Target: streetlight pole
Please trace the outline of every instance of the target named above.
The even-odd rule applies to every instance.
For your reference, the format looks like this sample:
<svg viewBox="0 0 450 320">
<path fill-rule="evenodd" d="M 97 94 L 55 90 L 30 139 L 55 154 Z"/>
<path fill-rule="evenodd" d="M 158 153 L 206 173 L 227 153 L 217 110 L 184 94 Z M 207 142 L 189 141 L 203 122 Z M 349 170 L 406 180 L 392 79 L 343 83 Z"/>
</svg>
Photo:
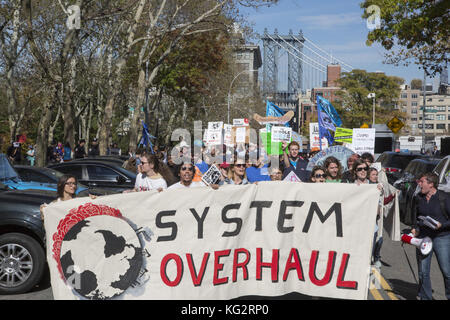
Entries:
<svg viewBox="0 0 450 320">
<path fill-rule="evenodd" d="M 227 100 L 227 105 L 228 109 L 227 116 L 227 123 L 230 124 L 230 102 L 231 96 L 230 98 L 232 86 L 235 80 L 242 74 L 246 72 L 255 72 L 259 70 L 243 70 L 235 76 L 231 82 L 228 93 Z"/>
<path fill-rule="evenodd" d="M 369 93 L 367 97 L 368 98 L 372 98 L 373 100 L 373 117 L 372 128 L 375 128 L 375 100 L 376 94 L 374 93 Z"/>
<path fill-rule="evenodd" d="M 424 66 L 424 71 L 423 90 L 423 101 L 422 120 L 422 152 L 425 153 L 425 118 L 426 100 L 426 73 L 425 68 Z"/>
</svg>

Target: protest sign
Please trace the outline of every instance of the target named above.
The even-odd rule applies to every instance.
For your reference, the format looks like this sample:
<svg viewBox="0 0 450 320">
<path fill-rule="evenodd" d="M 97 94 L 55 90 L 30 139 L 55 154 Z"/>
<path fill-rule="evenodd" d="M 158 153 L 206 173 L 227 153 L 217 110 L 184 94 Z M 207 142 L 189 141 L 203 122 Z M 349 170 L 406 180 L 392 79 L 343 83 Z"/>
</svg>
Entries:
<svg viewBox="0 0 450 320">
<path fill-rule="evenodd" d="M 232 131 L 232 139 L 234 144 L 247 143 L 247 145 L 250 141 L 250 127 L 246 126 L 241 126 L 239 127 L 233 126 Z"/>
<path fill-rule="evenodd" d="M 310 159 L 307 166 L 307 170 L 312 171 L 313 167 L 317 165 L 323 165 L 325 159 L 329 157 L 329 156 L 333 156 L 339 160 L 343 168 L 343 171 L 347 170 L 347 160 L 350 155 L 354 154 L 353 150 L 350 149 L 343 146 L 333 146 L 322 150 L 318 152 L 314 157 Z"/>
<path fill-rule="evenodd" d="M 291 141 L 292 133 L 292 128 L 288 127 L 273 126 L 271 129 L 271 138 L 272 142 L 285 142 L 289 143 Z"/>
<path fill-rule="evenodd" d="M 345 128 L 337 127 L 335 132 L 334 139 L 337 142 L 345 142 L 350 143 L 352 142 L 353 130 L 354 129 L 349 129 Z"/>
<path fill-rule="evenodd" d="M 302 182 L 300 178 L 292 171 L 283 179 L 283 181 L 298 182 Z"/>
<path fill-rule="evenodd" d="M 109 195 L 92 199 L 87 197 L 52 203 L 43 210 L 46 235 L 47 258 L 50 273 L 53 296 L 56 300 L 65 299 L 142 299 L 231 299 L 246 295 L 279 296 L 295 291 L 307 295 L 346 299 L 367 299 L 373 231 L 379 199 L 379 191 L 375 185 L 289 183 L 278 181 L 239 186 L 228 185 L 216 190 L 205 187 Z"/>
<path fill-rule="evenodd" d="M 316 151 L 321 149 L 320 146 L 319 127 L 319 126 L 318 122 L 311 122 L 310 125 L 310 150 L 312 151 Z M 328 142 L 326 138 L 322 138 L 322 149 L 324 149 L 328 147 Z"/>
<path fill-rule="evenodd" d="M 271 133 L 270 131 L 266 131 L 266 129 L 261 129 L 259 133 L 260 135 L 260 142 L 266 151 L 268 155 L 279 155 L 283 154 L 282 146 L 282 142 L 273 142 L 271 138 Z"/>
<path fill-rule="evenodd" d="M 210 146 L 214 145 L 218 145 L 222 144 L 222 136 L 223 122 L 208 122 L 208 126 L 206 138 L 206 145 Z"/>
<path fill-rule="evenodd" d="M 242 119 L 233 119 L 233 126 L 249 126 L 249 120 L 246 118 Z"/>
<path fill-rule="evenodd" d="M 351 148 L 353 150 L 360 155 L 367 152 L 373 155 L 374 153 L 376 128 L 363 129 L 365 128 L 354 128 L 353 131 L 353 136 Z"/>
<path fill-rule="evenodd" d="M 219 182 L 221 174 L 220 170 L 215 166 L 217 165 L 211 165 L 209 169 L 202 175 L 202 181 L 207 185 L 216 184 Z"/>
<path fill-rule="evenodd" d="M 227 146 L 234 146 L 233 140 L 232 131 L 233 126 L 229 124 L 224 124 L 224 137 L 223 135 L 224 144 Z"/>
</svg>

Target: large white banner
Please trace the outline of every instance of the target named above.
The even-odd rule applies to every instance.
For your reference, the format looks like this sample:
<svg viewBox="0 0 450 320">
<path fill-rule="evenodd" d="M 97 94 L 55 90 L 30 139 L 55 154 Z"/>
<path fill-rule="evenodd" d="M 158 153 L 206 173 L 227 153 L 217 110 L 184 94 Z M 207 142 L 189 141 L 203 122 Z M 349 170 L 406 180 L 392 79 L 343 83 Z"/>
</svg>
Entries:
<svg viewBox="0 0 450 320">
<path fill-rule="evenodd" d="M 216 190 L 207 187 L 166 190 L 160 193 L 152 191 L 104 196 L 96 199 L 84 198 L 52 203 L 43 211 L 47 240 L 47 257 L 50 270 L 54 299 L 229 299 L 249 295 L 276 296 L 294 292 L 316 296 L 347 299 L 367 299 L 371 252 L 379 195 L 376 185 L 357 186 L 352 184 L 317 184 L 282 182 L 260 182 L 252 185 L 240 186 L 228 185 Z"/>
</svg>

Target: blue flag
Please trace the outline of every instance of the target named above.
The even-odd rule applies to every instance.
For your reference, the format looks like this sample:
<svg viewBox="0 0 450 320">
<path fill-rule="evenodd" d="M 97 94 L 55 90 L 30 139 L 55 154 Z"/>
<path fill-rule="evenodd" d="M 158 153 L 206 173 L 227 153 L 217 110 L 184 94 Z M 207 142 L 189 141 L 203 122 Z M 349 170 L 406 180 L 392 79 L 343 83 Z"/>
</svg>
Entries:
<svg viewBox="0 0 450 320">
<path fill-rule="evenodd" d="M 318 95 L 317 100 L 318 117 L 319 131 L 319 138 L 321 142 L 323 136 L 327 139 L 329 146 L 333 145 L 334 140 L 334 136 L 330 131 L 334 132 L 336 131 L 336 127 L 332 120 L 327 113 L 322 110 L 322 106 L 319 102 L 319 97 Z"/>
<path fill-rule="evenodd" d="M 151 142 L 150 139 L 154 139 L 157 138 L 149 134 L 149 131 L 147 126 L 142 120 L 143 128 L 142 133 L 142 137 L 139 143 L 139 145 L 143 145 L 145 147 L 149 146 L 152 153 L 154 155 L 153 146 Z"/>
<path fill-rule="evenodd" d="M 267 101 L 266 106 L 266 117 L 272 116 L 275 117 L 282 117 L 286 112 L 279 107 L 273 103 L 269 101 Z M 272 126 L 268 124 L 266 126 L 268 133 L 270 130 L 268 129 Z M 289 127 L 289 123 L 286 123 L 285 126 L 288 127 Z"/>
<path fill-rule="evenodd" d="M 320 106 L 323 112 L 325 112 L 329 117 L 332 121 L 336 127 L 338 127 L 342 126 L 342 121 L 336 110 L 328 100 L 318 95 L 317 98 L 317 104 L 318 108 Z"/>
</svg>

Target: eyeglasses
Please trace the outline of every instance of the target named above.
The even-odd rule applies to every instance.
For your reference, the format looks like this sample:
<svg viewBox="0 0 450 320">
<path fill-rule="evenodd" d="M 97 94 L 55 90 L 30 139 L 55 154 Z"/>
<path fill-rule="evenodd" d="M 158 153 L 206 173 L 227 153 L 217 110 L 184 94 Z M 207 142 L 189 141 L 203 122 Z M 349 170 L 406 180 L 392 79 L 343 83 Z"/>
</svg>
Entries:
<svg viewBox="0 0 450 320">
<path fill-rule="evenodd" d="M 191 167 L 183 167 L 180 169 L 184 171 L 187 170 L 193 170 L 193 168 Z"/>
<path fill-rule="evenodd" d="M 315 174 L 314 176 L 316 179 L 321 178 L 326 178 L 326 174 Z"/>
<path fill-rule="evenodd" d="M 77 186 L 76 185 L 78 184 L 74 182 L 66 182 L 65 185 Z"/>
<path fill-rule="evenodd" d="M 365 168 L 358 167 L 360 168 L 356 168 L 357 173 L 358 172 L 363 171 L 363 170 L 367 171 L 370 169 L 367 167 L 363 167 Z"/>
<path fill-rule="evenodd" d="M 235 164 L 235 167 L 244 167 L 247 165 L 243 164 Z"/>
</svg>

